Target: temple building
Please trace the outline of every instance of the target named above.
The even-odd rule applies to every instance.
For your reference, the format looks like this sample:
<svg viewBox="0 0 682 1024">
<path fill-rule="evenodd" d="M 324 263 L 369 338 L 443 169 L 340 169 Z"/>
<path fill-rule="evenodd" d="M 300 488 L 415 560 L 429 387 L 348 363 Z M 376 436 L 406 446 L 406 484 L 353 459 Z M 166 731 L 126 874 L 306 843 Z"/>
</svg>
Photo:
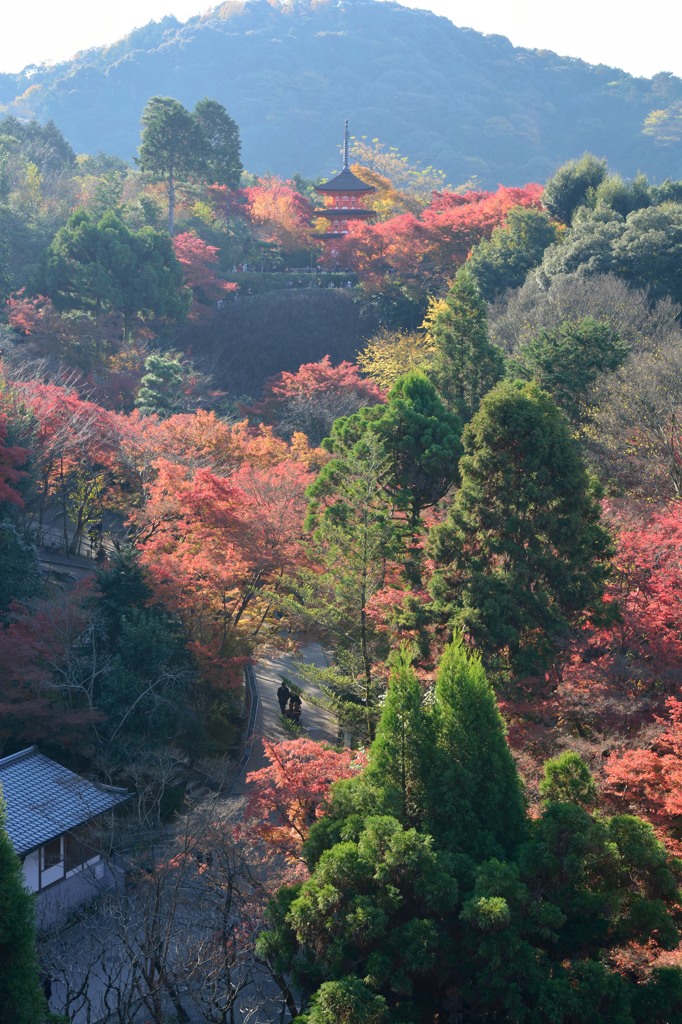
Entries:
<svg viewBox="0 0 682 1024">
<path fill-rule="evenodd" d="M 374 186 L 368 185 L 355 175 L 349 168 L 349 139 L 348 120 L 345 121 L 343 152 L 343 169 L 337 176 L 316 187 L 316 191 L 325 197 L 326 205 L 313 211 L 315 215 L 328 221 L 328 230 L 314 233 L 316 237 L 324 240 L 331 256 L 335 257 L 337 252 L 334 246 L 335 241 L 348 233 L 350 221 L 371 220 L 375 215 L 374 211 L 363 208 L 363 197 L 376 190 Z"/>
</svg>

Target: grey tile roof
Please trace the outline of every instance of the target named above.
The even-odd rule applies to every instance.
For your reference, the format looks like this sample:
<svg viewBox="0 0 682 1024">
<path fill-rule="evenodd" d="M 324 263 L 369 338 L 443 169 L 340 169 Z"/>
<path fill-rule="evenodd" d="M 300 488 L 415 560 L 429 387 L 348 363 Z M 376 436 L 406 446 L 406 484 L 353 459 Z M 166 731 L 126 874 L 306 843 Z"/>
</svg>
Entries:
<svg viewBox="0 0 682 1024">
<path fill-rule="evenodd" d="M 6 829 L 17 853 L 22 855 L 125 801 L 130 795 L 127 791 L 93 784 L 38 752 L 37 747 L 31 747 L 0 760 L 0 786 L 6 807 Z"/>
</svg>

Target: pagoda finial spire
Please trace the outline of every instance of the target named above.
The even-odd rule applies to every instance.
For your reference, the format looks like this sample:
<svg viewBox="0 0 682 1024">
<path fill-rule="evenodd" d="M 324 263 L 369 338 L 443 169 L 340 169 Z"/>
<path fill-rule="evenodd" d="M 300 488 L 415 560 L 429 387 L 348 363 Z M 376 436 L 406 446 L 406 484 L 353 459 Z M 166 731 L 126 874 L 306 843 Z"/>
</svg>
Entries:
<svg viewBox="0 0 682 1024">
<path fill-rule="evenodd" d="M 349 125 L 347 117 L 345 121 L 344 134 L 343 159 L 343 170 L 345 171 L 349 169 Z"/>
</svg>

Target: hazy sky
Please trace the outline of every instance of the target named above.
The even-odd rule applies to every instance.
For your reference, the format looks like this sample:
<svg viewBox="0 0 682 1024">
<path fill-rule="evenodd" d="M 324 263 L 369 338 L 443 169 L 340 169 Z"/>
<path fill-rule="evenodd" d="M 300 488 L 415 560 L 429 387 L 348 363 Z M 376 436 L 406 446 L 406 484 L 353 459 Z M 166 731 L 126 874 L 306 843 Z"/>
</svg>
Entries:
<svg viewBox="0 0 682 1024">
<path fill-rule="evenodd" d="M 682 4 L 677 0 L 651 0 L 643 7 L 639 4 L 626 7 L 622 0 L 577 0 L 553 4 L 545 0 L 476 0 L 475 4 L 461 0 L 401 0 L 404 6 L 426 8 L 449 18 L 459 26 L 507 36 L 515 45 L 549 49 L 563 55 L 622 68 L 632 74 L 650 76 L 660 71 L 670 71 L 682 77 Z M 79 50 L 113 42 L 133 29 L 172 12 L 180 21 L 218 5 L 204 0 L 5 0 L 10 9 L 3 12 L 0 39 L 0 71 L 17 72 L 29 64 L 67 59 Z"/>
</svg>

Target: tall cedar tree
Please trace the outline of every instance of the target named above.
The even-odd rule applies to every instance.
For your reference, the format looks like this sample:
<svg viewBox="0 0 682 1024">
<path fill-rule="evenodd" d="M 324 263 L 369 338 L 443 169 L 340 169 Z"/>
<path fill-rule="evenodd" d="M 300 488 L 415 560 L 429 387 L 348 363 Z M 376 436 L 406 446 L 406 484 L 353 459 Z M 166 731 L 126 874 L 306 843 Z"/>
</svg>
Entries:
<svg viewBox="0 0 682 1024">
<path fill-rule="evenodd" d="M 682 971 L 657 969 L 647 979 L 635 980 L 613 964 L 621 947 L 633 941 L 670 949 L 679 942 L 673 916 L 680 870 L 645 823 L 628 816 L 592 816 L 582 805 L 592 789 L 587 771 L 575 761 L 548 766 L 547 804 L 539 820 L 526 819 L 519 780 L 505 741 L 503 724 L 481 665 L 458 641 L 444 653 L 432 706 L 421 700 L 420 688 L 402 656 L 391 678 L 385 710 L 363 775 L 334 784 L 327 813 L 314 824 L 304 850 L 312 873 L 308 882 L 281 889 L 269 909 L 270 930 L 261 935 L 259 950 L 279 972 L 286 972 L 312 1002 L 297 1024 L 328 1024 L 332 1020 L 378 1024 L 432 1024 L 462 1020 L 564 1024 L 608 1020 L 618 1024 L 668 1024 L 682 1012 Z M 445 827 L 430 831 L 433 806 Z M 438 807 L 449 789 L 449 803 Z"/>
<path fill-rule="evenodd" d="M 504 381 L 487 395 L 463 436 L 465 454 L 461 461 L 461 486 L 447 520 L 432 531 L 431 552 L 438 568 L 431 585 L 437 610 L 454 626 L 463 629 L 472 637 L 488 665 L 511 670 L 519 675 L 546 671 L 582 613 L 599 605 L 604 588 L 610 545 L 609 535 L 601 524 L 598 486 L 586 471 L 565 417 L 537 385 Z"/>
<path fill-rule="evenodd" d="M 5 829 L 5 811 L 0 792 L 0 1021 L 10 1024 L 42 1024 L 45 1012 L 45 1003 L 39 980 L 38 962 L 35 945 L 35 927 L 33 901 L 31 896 L 25 888 L 21 865 Z"/>
<path fill-rule="evenodd" d="M 452 285 L 445 298 L 432 304 L 424 326 L 436 346 L 429 372 L 449 409 L 457 413 L 467 423 L 477 410 L 481 400 L 503 375 L 504 361 L 501 351 L 488 341 L 487 308 L 471 271 L 466 267 L 459 270 Z"/>
<path fill-rule="evenodd" d="M 221 104 L 214 100 L 205 98 L 196 103 L 192 116 L 198 128 L 202 140 L 203 158 L 200 170 L 206 181 L 212 184 L 225 185 L 232 189 L 238 188 L 243 168 L 240 155 L 241 147 L 239 129 L 236 123 Z"/>
<path fill-rule="evenodd" d="M 192 114 L 176 98 L 155 96 L 149 100 L 142 114 L 142 131 L 138 162 L 141 170 L 150 173 L 155 179 L 166 181 L 168 188 L 168 230 L 171 237 L 174 232 L 176 182 L 180 179 L 192 176 L 202 176 L 209 182 L 236 188 L 241 174 L 240 144 L 238 127 L 219 103 L 208 99 L 199 100 Z"/>
<path fill-rule="evenodd" d="M 175 190 L 177 178 L 200 170 L 204 154 L 199 124 L 177 99 L 156 96 L 149 99 L 142 115 L 142 133 L 138 162 L 141 170 L 150 173 L 154 178 L 166 181 L 168 188 L 168 230 L 171 237 L 174 232 L 175 204 Z"/>
</svg>

